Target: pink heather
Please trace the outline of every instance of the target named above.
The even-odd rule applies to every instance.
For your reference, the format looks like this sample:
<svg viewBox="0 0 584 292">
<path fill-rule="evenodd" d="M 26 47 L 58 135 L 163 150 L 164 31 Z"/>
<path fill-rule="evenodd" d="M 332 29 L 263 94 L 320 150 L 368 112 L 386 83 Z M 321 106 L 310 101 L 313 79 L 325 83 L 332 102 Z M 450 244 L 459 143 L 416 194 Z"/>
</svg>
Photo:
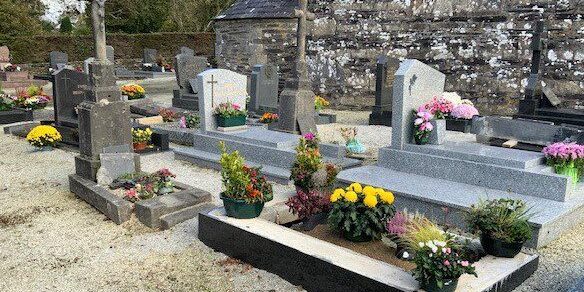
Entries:
<svg viewBox="0 0 584 292">
<path fill-rule="evenodd" d="M 558 142 L 560 143 L 555 143 L 543 149 L 543 154 L 548 158 L 563 160 L 571 160 L 584 159 L 584 145 L 580 145 L 575 143 L 568 143 Z"/>
</svg>

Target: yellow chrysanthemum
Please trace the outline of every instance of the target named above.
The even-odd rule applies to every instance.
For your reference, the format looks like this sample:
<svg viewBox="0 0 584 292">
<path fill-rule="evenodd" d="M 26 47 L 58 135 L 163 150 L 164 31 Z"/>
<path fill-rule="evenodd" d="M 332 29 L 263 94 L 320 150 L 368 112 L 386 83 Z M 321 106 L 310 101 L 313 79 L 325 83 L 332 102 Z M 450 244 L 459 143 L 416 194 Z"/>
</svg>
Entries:
<svg viewBox="0 0 584 292">
<path fill-rule="evenodd" d="M 339 188 L 340 189 L 336 189 L 333 193 L 334 195 L 338 195 L 340 197 L 344 196 L 346 192 L 343 189 Z"/>
<path fill-rule="evenodd" d="M 376 191 L 378 196 L 382 196 L 380 195 L 382 194 L 386 191 L 382 188 L 377 188 Z"/>
<path fill-rule="evenodd" d="M 342 196 L 338 193 L 337 192 L 333 193 L 330 197 L 330 202 L 333 203 L 337 202 Z"/>
<path fill-rule="evenodd" d="M 377 194 L 377 190 L 373 187 L 371 186 L 367 186 L 363 188 L 363 194 L 367 196 L 376 196 Z"/>
<path fill-rule="evenodd" d="M 344 197 L 346 201 L 354 203 L 357 202 L 358 198 L 357 193 L 356 193 L 353 191 L 348 191 L 350 192 L 346 192 Z"/>
<path fill-rule="evenodd" d="M 354 182 L 356 183 L 354 183 L 350 185 L 351 190 L 357 193 L 362 193 L 363 189 L 361 185 L 361 184 Z"/>
<path fill-rule="evenodd" d="M 382 202 L 389 204 L 393 204 L 395 200 L 394 194 L 391 192 L 388 191 L 384 192 L 379 194 L 381 195 L 379 195 Z"/>
<path fill-rule="evenodd" d="M 378 202 L 377 199 L 378 198 L 374 195 L 366 195 L 363 201 L 363 202 L 367 207 L 371 208 L 375 208 Z"/>
<path fill-rule="evenodd" d="M 34 128 L 28 133 L 26 138 L 28 142 L 35 147 L 52 146 L 63 139 L 61 135 L 56 128 L 48 125 L 41 125 Z"/>
</svg>

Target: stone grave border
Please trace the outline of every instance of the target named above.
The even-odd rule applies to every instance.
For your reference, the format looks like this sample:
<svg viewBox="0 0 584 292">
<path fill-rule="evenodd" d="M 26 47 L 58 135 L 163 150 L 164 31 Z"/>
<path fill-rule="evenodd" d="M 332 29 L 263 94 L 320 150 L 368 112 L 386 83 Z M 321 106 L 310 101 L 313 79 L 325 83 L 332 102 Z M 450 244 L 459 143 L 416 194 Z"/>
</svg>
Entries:
<svg viewBox="0 0 584 292">
<path fill-rule="evenodd" d="M 130 220 L 132 213 L 136 215 L 139 221 L 151 228 L 166 230 L 179 223 L 195 217 L 198 212 L 197 205 L 212 201 L 211 194 L 205 191 L 174 181 L 176 188 L 181 191 L 156 197 L 152 199 L 140 201 L 134 204 L 119 197 L 114 194 L 106 187 L 99 185 L 95 182 L 81 177 L 75 174 L 69 175 L 69 183 L 71 191 L 79 197 L 98 210 L 118 225 Z"/>
<path fill-rule="evenodd" d="M 368 257 L 338 246 L 309 236 L 277 224 L 270 220 L 259 218 L 247 220 L 239 220 L 225 216 L 223 207 L 207 213 L 199 213 L 199 239 L 208 246 L 229 256 L 239 259 L 256 267 L 278 275 L 286 280 L 307 290 L 332 291 L 417 291 L 419 284 L 409 273 L 397 267 Z M 513 259 L 497 258 L 487 256 L 475 264 L 479 278 L 468 275 L 463 276 L 459 282 L 459 289 L 466 291 L 511 291 L 532 275 L 538 269 L 539 255 L 522 253 Z"/>
<path fill-rule="evenodd" d="M 31 110 L 15 109 L 10 109 L 12 110 L 4 111 L 0 111 L 0 125 L 10 124 L 14 123 L 30 121 L 33 121 L 33 111 Z"/>
</svg>

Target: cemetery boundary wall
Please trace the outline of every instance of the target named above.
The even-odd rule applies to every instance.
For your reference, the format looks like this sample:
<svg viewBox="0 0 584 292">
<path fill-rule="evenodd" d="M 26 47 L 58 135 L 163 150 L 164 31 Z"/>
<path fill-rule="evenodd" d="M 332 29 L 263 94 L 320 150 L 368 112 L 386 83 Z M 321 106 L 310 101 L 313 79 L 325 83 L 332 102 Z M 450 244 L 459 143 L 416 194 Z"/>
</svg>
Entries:
<svg viewBox="0 0 584 292">
<path fill-rule="evenodd" d="M 161 33 L 139 34 L 119 34 L 107 34 L 107 43 L 115 48 L 115 59 L 142 59 L 143 48 L 154 48 L 170 63 L 179 50 L 180 46 L 187 46 L 194 50 L 197 55 L 213 56 L 215 37 L 213 33 Z M 68 53 L 70 62 L 82 61 L 94 55 L 93 39 L 91 35 L 84 36 L 66 35 L 57 35 L 17 37 L 5 36 L 0 35 L 0 45 L 6 45 L 10 48 L 12 62 L 18 64 L 48 63 L 50 51 L 62 51 Z"/>
<path fill-rule="evenodd" d="M 397 59 L 410 58 L 418 59 L 447 74 L 446 91 L 456 91 L 464 97 L 473 100 L 484 114 L 514 114 L 518 100 L 523 96 L 528 76 L 531 56 L 530 46 L 534 20 L 544 17 L 549 34 L 549 46 L 545 56 L 546 83 L 566 102 L 563 107 L 571 107 L 584 102 L 584 0 L 538 1 L 510 0 L 375 0 L 348 1 L 331 0 L 310 0 L 310 9 L 318 17 L 311 26 L 311 35 L 308 40 L 308 64 L 314 91 L 332 101 L 335 106 L 343 108 L 367 108 L 374 104 L 375 82 L 375 61 L 381 53 Z M 278 65 L 284 80 L 290 74 L 296 43 L 295 36 L 296 24 L 294 19 L 260 19 L 216 20 L 216 55 L 218 66 L 249 75 L 254 61 L 266 59 Z"/>
</svg>

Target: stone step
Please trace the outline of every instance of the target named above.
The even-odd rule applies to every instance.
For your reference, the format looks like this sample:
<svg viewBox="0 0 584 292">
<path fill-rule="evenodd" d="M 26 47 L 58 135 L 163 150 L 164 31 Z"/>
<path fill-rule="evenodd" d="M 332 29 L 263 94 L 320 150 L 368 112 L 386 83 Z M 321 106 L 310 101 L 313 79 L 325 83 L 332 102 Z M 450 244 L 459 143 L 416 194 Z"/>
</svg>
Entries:
<svg viewBox="0 0 584 292">
<path fill-rule="evenodd" d="M 566 176 L 558 175 L 550 171 L 548 167 L 542 166 L 534 166 L 527 170 L 500 166 L 463 160 L 456 157 L 439 156 L 420 153 L 384 148 L 380 150 L 378 166 L 404 172 L 456 182 L 464 183 L 478 186 L 559 201 L 565 201 L 573 195 L 573 181 Z"/>
<path fill-rule="evenodd" d="M 527 245 L 538 248 L 546 245 L 558 237 L 565 231 L 576 225 L 584 219 L 584 187 L 580 184 L 576 191 L 577 195 L 563 202 L 509 192 L 468 184 L 450 181 L 437 178 L 397 171 L 377 166 L 365 166 L 341 171 L 338 176 L 339 181 L 345 184 L 355 182 L 390 189 L 396 196 L 396 206 L 400 209 L 406 208 L 411 212 L 419 211 L 443 224 L 451 224 L 462 228 L 466 227 L 463 214 L 471 205 L 476 203 L 481 199 L 511 198 L 524 200 L 532 208 L 530 212 L 534 215 L 530 221 L 534 228 L 534 237 Z M 444 210 L 449 210 L 446 214 Z"/>
<path fill-rule="evenodd" d="M 285 149 L 293 149 L 298 143 L 300 136 L 288 133 L 267 130 L 262 127 L 250 127 L 244 131 L 226 133 L 228 132 L 208 131 L 204 134 L 222 139 L 227 139 L 234 140 L 251 144 L 260 145 L 274 148 Z"/>
<path fill-rule="evenodd" d="M 203 151 L 188 147 L 174 149 L 175 159 L 191 162 L 199 166 L 212 169 L 221 170 L 221 167 L 219 162 L 220 158 L 219 154 Z M 282 184 L 288 184 L 290 180 L 290 170 L 287 168 L 283 168 L 265 164 L 263 164 L 252 161 L 246 160 L 246 164 L 252 167 L 262 167 L 261 172 L 271 181 Z"/>
<path fill-rule="evenodd" d="M 183 209 L 160 217 L 161 224 L 160 226 L 162 230 L 168 230 L 176 225 L 186 221 L 194 218 L 198 216 L 198 214 L 203 212 L 207 212 L 218 207 L 214 204 L 210 203 L 205 203 Z"/>
<path fill-rule="evenodd" d="M 404 150 L 411 152 L 423 153 L 431 155 L 442 156 L 481 163 L 520 169 L 526 169 L 541 165 L 544 161 L 544 155 L 537 152 L 526 151 L 490 146 L 478 143 L 460 142 L 448 141 L 441 145 L 419 145 L 407 144 Z"/>
</svg>

